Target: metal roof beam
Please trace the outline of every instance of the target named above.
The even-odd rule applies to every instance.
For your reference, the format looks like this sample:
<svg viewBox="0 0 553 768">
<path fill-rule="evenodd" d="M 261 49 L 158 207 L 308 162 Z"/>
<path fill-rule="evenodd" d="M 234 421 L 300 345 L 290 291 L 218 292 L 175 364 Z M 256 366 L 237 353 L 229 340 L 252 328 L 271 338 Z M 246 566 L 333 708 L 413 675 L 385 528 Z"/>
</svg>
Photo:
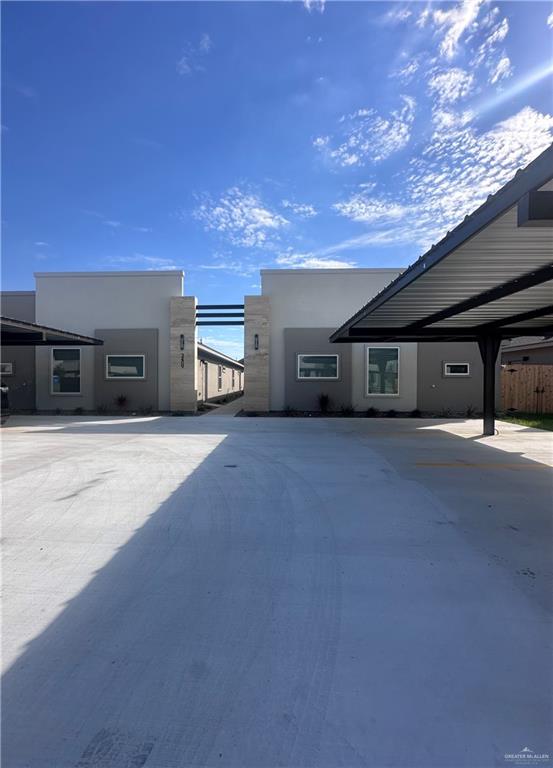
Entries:
<svg viewBox="0 0 553 768">
<path fill-rule="evenodd" d="M 499 326 L 511 326 L 518 323 L 546 315 L 553 314 L 553 305 L 549 305 L 543 307 L 502 318 L 501 320 L 497 320 L 477 326 L 476 331 L 487 331 Z"/>
<path fill-rule="evenodd" d="M 441 321 L 475 308 L 540 284 L 544 283 L 553 278 L 553 264 L 549 264 L 541 269 L 531 272 L 492 288 L 425 317 L 420 320 L 406 326 L 406 330 L 412 330 L 424 327 Z"/>
</svg>

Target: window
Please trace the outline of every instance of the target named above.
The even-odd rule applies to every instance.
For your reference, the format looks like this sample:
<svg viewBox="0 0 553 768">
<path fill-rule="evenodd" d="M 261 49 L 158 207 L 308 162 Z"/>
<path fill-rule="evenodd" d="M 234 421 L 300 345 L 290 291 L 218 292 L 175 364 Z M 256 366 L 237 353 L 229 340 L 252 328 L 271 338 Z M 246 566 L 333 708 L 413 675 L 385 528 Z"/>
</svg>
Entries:
<svg viewBox="0 0 553 768">
<path fill-rule="evenodd" d="M 12 362 L 4 362 L 0 363 L 0 375 L 4 376 L 13 375 L 14 373 L 14 363 Z"/>
<path fill-rule="evenodd" d="M 218 390 L 222 390 L 223 382 L 223 369 L 221 365 L 218 366 L 217 378 L 217 382 Z"/>
<path fill-rule="evenodd" d="M 78 348 L 65 348 L 52 348 L 51 389 L 51 394 L 80 394 L 81 350 Z"/>
<path fill-rule="evenodd" d="M 106 361 L 106 379 L 145 379 L 145 355 L 122 355 L 108 354 L 105 359 Z"/>
<path fill-rule="evenodd" d="M 325 379 L 327 380 L 338 379 L 339 375 L 339 368 L 338 355 L 320 355 L 298 354 L 297 359 L 297 378 L 302 380 L 307 379 Z"/>
<path fill-rule="evenodd" d="M 443 366 L 443 370 L 444 376 L 465 376 L 465 377 L 470 375 L 470 367 L 469 363 L 454 363 L 444 362 Z"/>
<path fill-rule="evenodd" d="M 236 388 L 235 387 L 235 371 L 236 370 L 232 369 L 232 389 Z"/>
<path fill-rule="evenodd" d="M 367 350 L 367 395 L 399 395 L 399 347 L 369 347 Z"/>
</svg>

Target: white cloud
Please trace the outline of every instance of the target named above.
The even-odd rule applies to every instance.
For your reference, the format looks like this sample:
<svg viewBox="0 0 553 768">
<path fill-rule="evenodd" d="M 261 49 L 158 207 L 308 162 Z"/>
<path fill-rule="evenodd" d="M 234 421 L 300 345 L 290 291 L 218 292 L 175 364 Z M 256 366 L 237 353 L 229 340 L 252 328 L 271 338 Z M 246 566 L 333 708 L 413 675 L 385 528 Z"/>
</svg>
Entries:
<svg viewBox="0 0 553 768">
<path fill-rule="evenodd" d="M 277 264 L 283 267 L 311 269 L 332 269 L 351 268 L 355 267 L 356 263 L 348 260 L 341 260 L 322 257 L 318 257 L 315 253 L 299 253 L 289 252 L 279 256 L 276 260 Z"/>
<path fill-rule="evenodd" d="M 304 7 L 310 14 L 312 10 L 315 10 L 322 14 L 325 9 L 326 0 L 303 0 Z"/>
<path fill-rule="evenodd" d="M 278 213 L 265 205 L 256 194 L 233 186 L 225 192 L 218 200 L 214 200 L 208 195 L 204 196 L 202 202 L 193 212 L 193 217 L 202 223 L 205 230 L 215 230 L 225 235 L 232 244 L 237 246 L 262 248 L 270 245 L 280 229 L 288 225 L 289 221 Z"/>
<path fill-rule="evenodd" d="M 380 18 L 381 23 L 393 25 L 405 22 L 412 17 L 412 12 L 409 7 L 395 5 Z"/>
<path fill-rule="evenodd" d="M 143 226 L 137 226 L 139 227 L 134 227 L 134 230 L 138 232 L 145 233 L 149 233 L 153 231 L 152 228 Z"/>
<path fill-rule="evenodd" d="M 473 63 L 477 66 L 481 64 L 496 50 L 497 46 L 505 40 L 509 31 L 509 24 L 507 18 L 503 18 L 501 21 L 493 25 L 492 29 L 478 48 Z"/>
<path fill-rule="evenodd" d="M 119 265 L 128 265 L 132 264 L 142 266 L 149 270 L 165 270 L 182 269 L 183 267 L 172 259 L 148 256 L 141 253 L 135 253 L 130 256 L 114 256 L 105 260 L 106 263 L 116 266 Z"/>
<path fill-rule="evenodd" d="M 202 62 L 205 57 L 210 51 L 213 46 L 212 40 L 207 33 L 203 33 L 200 38 L 198 44 L 187 43 L 181 55 L 176 64 L 177 73 L 182 76 L 188 76 L 195 72 L 200 72 L 205 70 Z"/>
<path fill-rule="evenodd" d="M 455 67 L 447 70 L 434 73 L 430 78 L 428 82 L 429 91 L 437 100 L 440 104 L 453 103 L 468 96 L 474 88 L 474 75 L 460 68 Z"/>
<path fill-rule="evenodd" d="M 283 208 L 291 210 L 295 215 L 301 218 L 311 218 L 317 215 L 317 211 L 313 205 L 304 203 L 296 203 L 287 199 L 283 199 L 282 204 Z"/>
<path fill-rule="evenodd" d="M 102 222 L 103 224 L 112 228 L 117 228 L 121 226 L 121 222 L 120 221 L 112 220 L 107 219 Z"/>
<path fill-rule="evenodd" d="M 547 22 L 546 20 L 547 26 L 551 29 L 553 29 L 553 11 L 547 18 Z"/>
<path fill-rule="evenodd" d="M 34 244 L 35 246 L 40 247 L 48 247 L 49 245 L 50 244 L 44 241 L 36 241 Z"/>
<path fill-rule="evenodd" d="M 420 28 L 430 24 L 435 28 L 436 32 L 441 38 L 439 49 L 440 54 L 449 60 L 453 59 L 458 52 L 462 38 L 467 32 L 474 31 L 476 21 L 485 0 L 464 0 L 445 10 L 441 8 L 434 9 L 427 7 L 420 16 L 417 23 Z"/>
<path fill-rule="evenodd" d="M 403 83 L 407 83 L 411 81 L 413 77 L 420 68 L 420 61 L 417 57 L 408 62 L 399 69 L 396 70 L 391 73 L 391 76 L 400 79 Z"/>
<path fill-rule="evenodd" d="M 352 195 L 347 201 L 336 203 L 332 206 L 340 215 L 353 221 L 360 222 L 369 223 L 398 220 L 404 217 L 409 212 L 405 207 L 397 203 L 370 197 L 363 193 Z"/>
<path fill-rule="evenodd" d="M 340 139 L 334 144 L 329 136 L 319 136 L 313 142 L 313 146 L 323 153 L 325 157 L 343 167 L 363 165 L 368 162 L 378 163 L 405 147 L 409 141 L 415 114 L 416 101 L 411 96 L 400 96 L 403 104 L 400 108 L 391 112 L 389 117 L 384 118 L 373 109 L 362 108 L 351 114 L 343 116 L 340 120 Z"/>
<path fill-rule="evenodd" d="M 503 79 L 512 75 L 513 69 L 511 62 L 508 56 L 504 55 L 500 59 L 497 64 L 494 68 L 490 73 L 490 83 L 493 84 Z"/>
<path fill-rule="evenodd" d="M 259 267 L 258 264 L 251 262 L 236 260 L 224 260 L 216 263 L 206 264 L 200 264 L 198 268 L 203 270 L 212 271 L 218 271 L 235 274 L 242 276 L 250 276 L 258 271 Z"/>
</svg>

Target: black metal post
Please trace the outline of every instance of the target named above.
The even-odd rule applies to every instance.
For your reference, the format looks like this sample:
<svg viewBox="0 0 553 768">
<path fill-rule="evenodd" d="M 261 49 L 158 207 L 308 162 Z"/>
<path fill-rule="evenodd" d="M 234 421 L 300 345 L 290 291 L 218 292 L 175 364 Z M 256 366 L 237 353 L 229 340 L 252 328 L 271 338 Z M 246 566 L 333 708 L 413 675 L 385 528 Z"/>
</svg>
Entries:
<svg viewBox="0 0 553 768">
<path fill-rule="evenodd" d="M 478 342 L 483 365 L 483 435 L 488 436 L 495 434 L 495 382 L 496 362 L 500 344 L 500 339 L 492 334 L 487 334 L 480 338 Z"/>
</svg>

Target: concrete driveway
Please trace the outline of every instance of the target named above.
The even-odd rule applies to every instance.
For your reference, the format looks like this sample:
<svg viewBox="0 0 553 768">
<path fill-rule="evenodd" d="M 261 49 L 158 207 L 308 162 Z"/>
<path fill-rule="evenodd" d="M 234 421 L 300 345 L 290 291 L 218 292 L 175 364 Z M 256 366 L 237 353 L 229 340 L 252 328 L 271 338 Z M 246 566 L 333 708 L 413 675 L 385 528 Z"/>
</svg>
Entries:
<svg viewBox="0 0 553 768">
<path fill-rule="evenodd" d="M 3 431 L 4 493 L 4 602 L 3 768 L 180 768 L 186 766 L 272 768 L 277 766 L 446 768 L 508 766 L 522 748 L 553 755 L 551 736 L 552 669 L 551 434 L 501 424 L 499 437 L 477 440 L 479 423 L 412 420 L 221 418 L 11 418 Z"/>
</svg>

